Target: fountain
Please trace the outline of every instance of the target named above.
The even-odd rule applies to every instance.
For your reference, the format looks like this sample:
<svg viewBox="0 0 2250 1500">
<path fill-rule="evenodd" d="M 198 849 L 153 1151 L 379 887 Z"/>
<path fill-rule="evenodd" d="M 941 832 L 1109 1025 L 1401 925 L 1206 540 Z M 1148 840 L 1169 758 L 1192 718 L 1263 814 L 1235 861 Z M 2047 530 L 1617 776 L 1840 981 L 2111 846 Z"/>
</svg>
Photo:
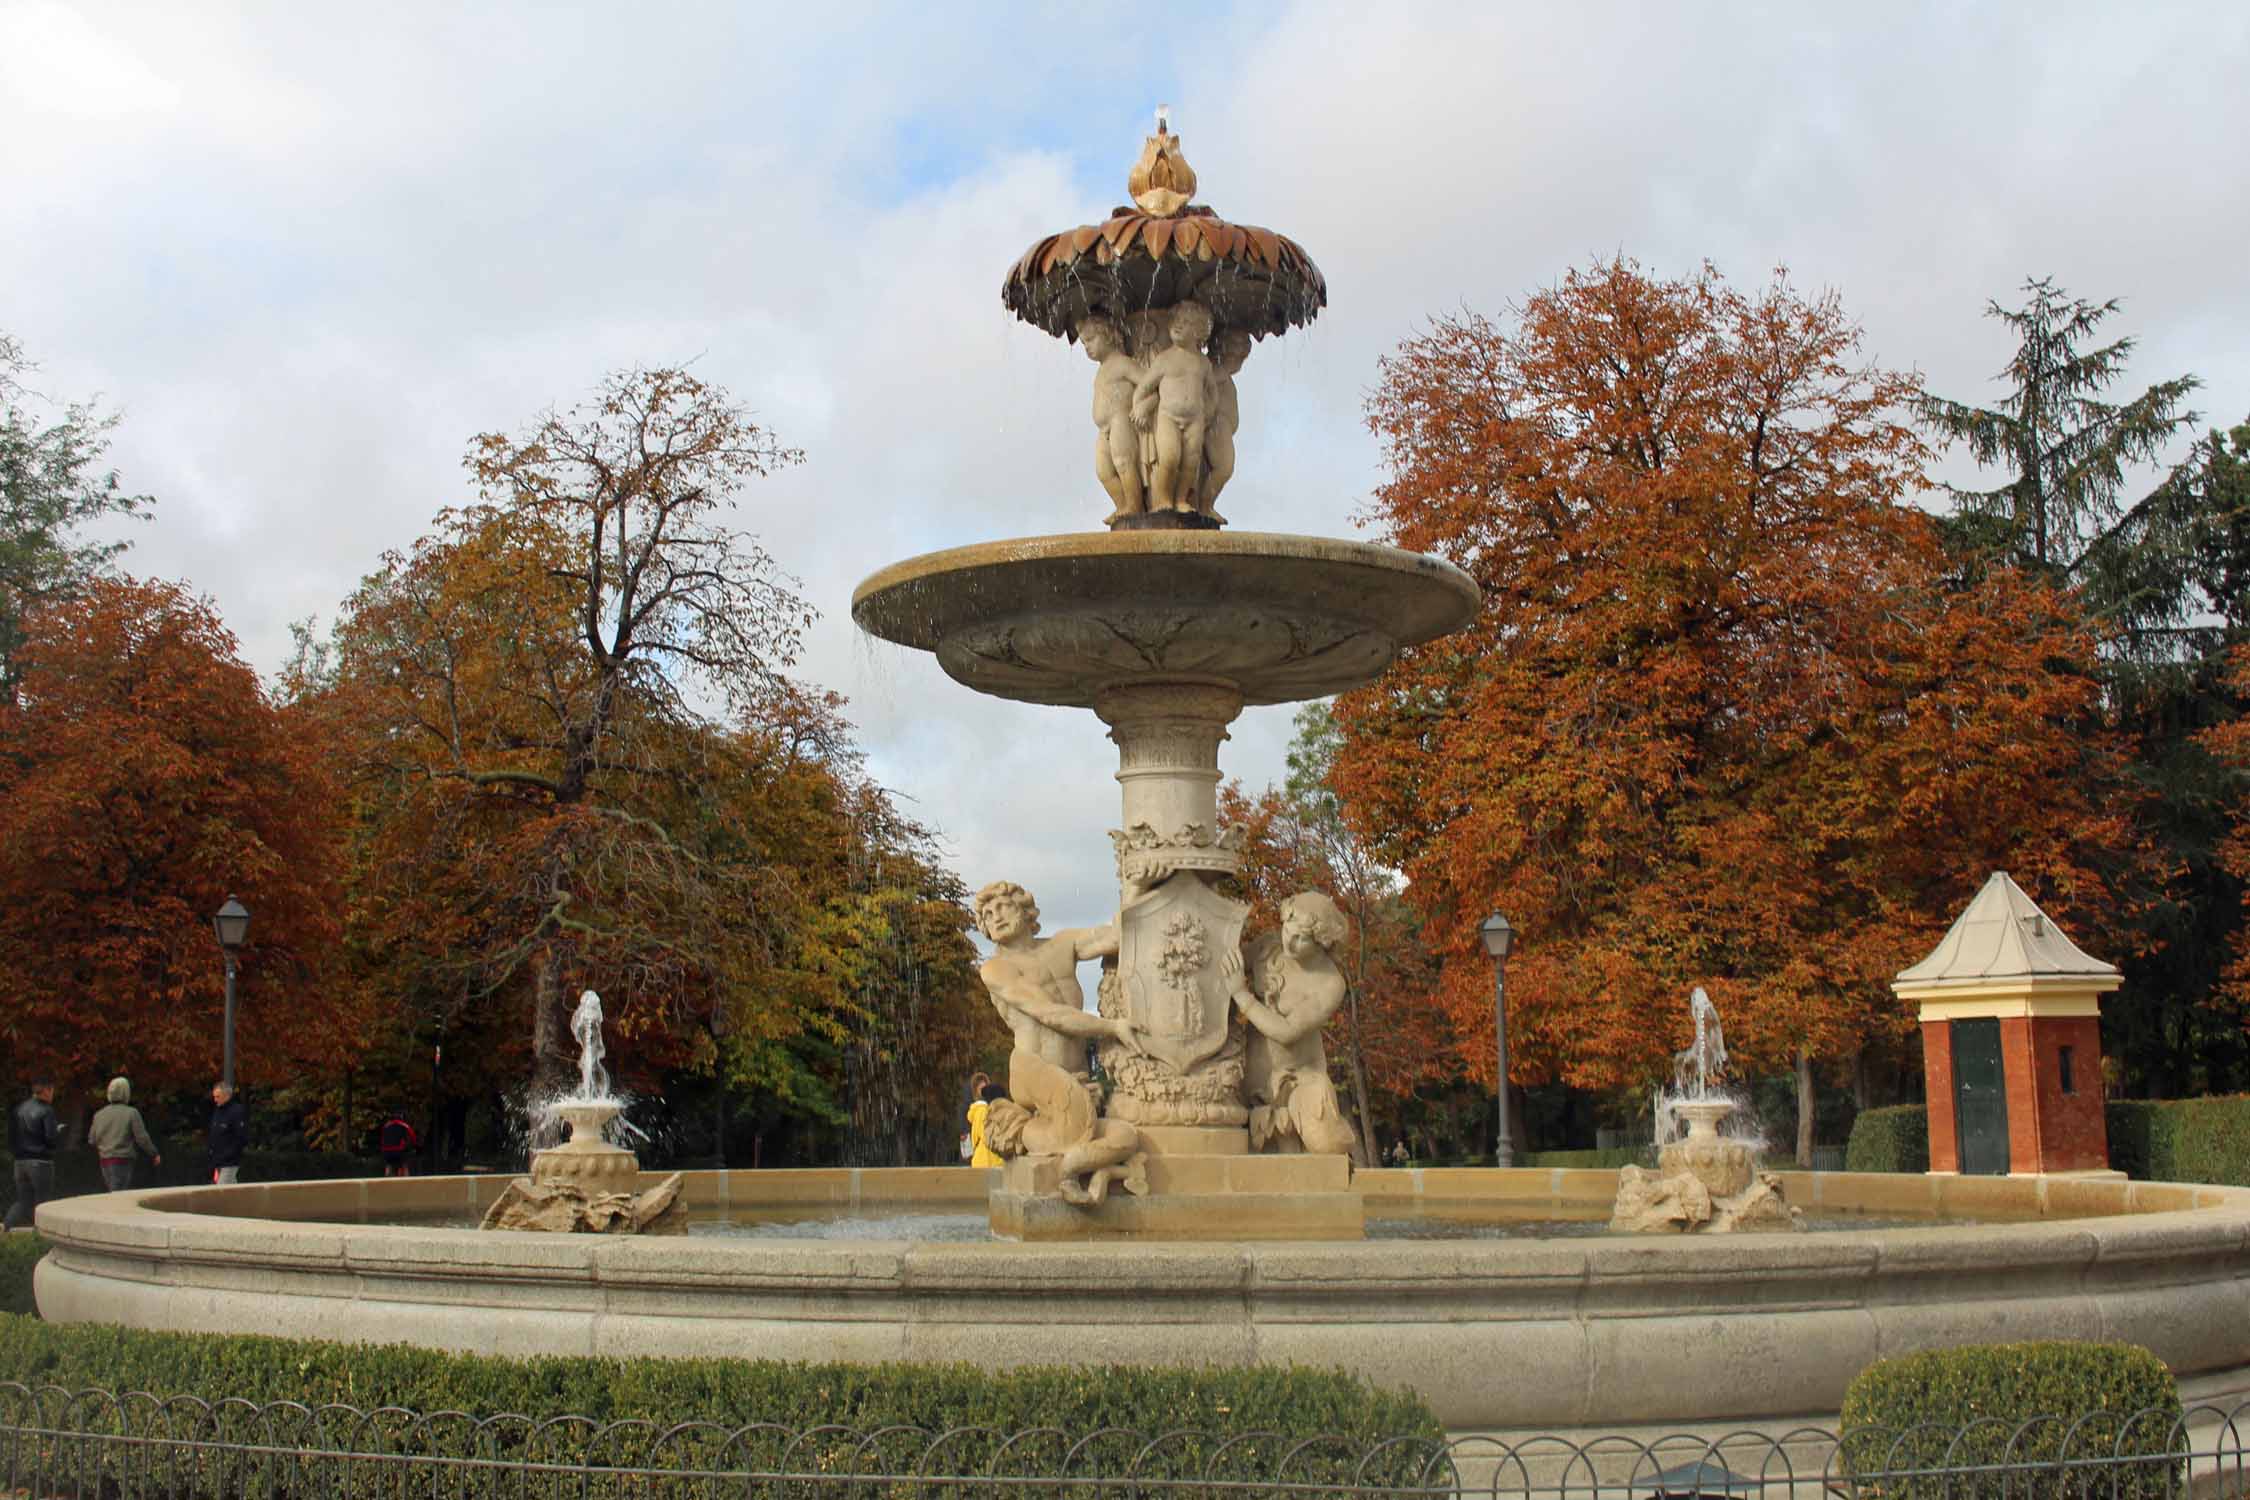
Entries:
<svg viewBox="0 0 2250 1500">
<path fill-rule="evenodd" d="M 1358 1238 L 1363 1198 L 1352 1188 L 1351 1140 L 1319 1047 L 1319 1027 L 1344 994 L 1330 950 L 1345 935 L 1342 916 L 1311 892 L 1295 898 L 1281 935 L 1242 952 L 1246 907 L 1220 888 L 1239 866 L 1238 832 L 1217 826 L 1218 748 L 1243 707 L 1322 697 L 1370 682 L 1401 651 L 1468 625 L 1480 605 L 1475 584 L 1448 562 L 1381 546 L 1271 532 L 1228 533 L 1214 502 L 1237 474 L 1238 375 L 1257 340 L 1309 323 L 1326 300 L 1325 282 L 1301 246 L 1267 229 L 1233 225 L 1193 202 L 1196 179 L 1162 111 L 1127 182 L 1133 201 L 1104 222 L 1041 238 L 1006 276 L 1002 302 L 1023 321 L 1082 347 L 1093 364 L 1094 476 L 1110 503 L 1105 530 L 991 542 L 911 559 L 875 573 L 854 594 L 853 618 L 877 637 L 932 653 L 955 681 L 988 696 L 1092 710 L 1119 748 L 1122 808 L 1112 852 L 1121 897 L 1110 921 L 1041 937 L 1032 893 L 1003 880 L 978 892 L 978 922 L 997 949 L 981 976 L 1014 1036 L 1007 1105 L 994 1105 L 987 1136 L 1009 1163 L 989 1202 L 992 1231 L 1006 1238 Z M 1085 1011 L 1077 964 L 1102 960 L 1099 1013 Z M 1087 1073 L 1086 1042 L 1097 1045 L 1102 1079 Z"/>
<path fill-rule="evenodd" d="M 601 1031 L 603 1009 L 597 992 L 584 990 L 571 1018 L 571 1029 L 580 1046 L 578 1091 L 546 1102 L 534 1111 L 535 1126 L 569 1128 L 567 1142 L 533 1153 L 529 1178 L 512 1181 L 485 1213 L 481 1228 L 559 1232 L 667 1234 L 684 1232 L 687 1217 L 680 1196 L 683 1179 L 677 1172 L 646 1192 L 637 1191 L 640 1168 L 635 1153 L 606 1139 L 623 1106 L 610 1090 Z"/>
<path fill-rule="evenodd" d="M 495 1354 L 689 1355 L 860 1362 L 1312 1364 L 1419 1390 L 1456 1431 L 1613 1430 L 1649 1422 L 1717 1429 L 1831 1419 L 1852 1376 L 1879 1355 L 1969 1341 L 2058 1336 L 2142 1342 L 2180 1373 L 2189 1402 L 2250 1389 L 2243 1325 L 2250 1188 L 2029 1176 L 1757 1172 L 1748 1146 L 1721 1134 L 1724 1043 L 1706 998 L 1671 1097 L 1660 1183 L 1683 1178 L 1744 1228 L 1733 1193 L 1783 1184 L 1825 1234 L 1563 1235 L 1550 1221 L 1609 1217 L 1624 1174 L 1598 1169 L 1354 1169 L 1319 1045 L 1320 1023 L 1340 998 L 1341 914 L 1312 892 L 1288 900 L 1280 932 L 1242 947 L 1242 908 L 1217 887 L 1240 856 L 1215 817 L 1218 748 L 1240 708 L 1331 693 L 1368 680 L 1401 650 L 1461 627 L 1479 606 L 1471 581 L 1445 563 L 1381 547 L 1226 527 L 1213 501 L 1253 514 L 1235 475 L 1236 375 L 1254 342 L 1308 321 L 1326 299 L 1318 271 L 1294 242 L 1202 211 L 1177 138 L 1160 126 L 1133 172 L 1134 208 L 1036 243 L 1005 280 L 1005 305 L 1094 358 L 1095 476 L 1110 504 L 1105 530 L 989 543 L 901 563 L 862 584 L 853 612 L 875 634 L 932 652 L 955 680 L 1000 697 L 1093 709 L 1119 745 L 1123 814 L 1112 842 L 1120 900 L 1106 922 L 1043 934 L 1032 894 L 1005 881 L 979 891 L 977 918 L 994 945 L 982 974 L 1014 1035 L 1012 1109 L 988 1121 L 1015 1151 L 1001 1172 L 958 1166 L 690 1171 L 660 1187 L 712 1228 L 763 1216 L 860 1226 L 860 1238 L 743 1239 L 701 1234 L 477 1233 L 497 1197 L 564 1202 L 573 1230 L 625 1228 L 645 1205 L 600 1067 L 598 999 L 581 1004 L 579 1088 L 553 1107 L 573 1139 L 536 1157 L 528 1184 L 481 1175 L 232 1184 L 94 1194 L 42 1204 L 36 1295 L 47 1320 L 410 1343 Z M 947 1211 L 1010 1239 L 915 1241 L 884 1225 Z M 1361 1240 L 1366 1222 L 1446 1225 L 1453 1237 Z M 1077 965 L 1105 964 L 1088 1012 Z M 1101 1051 L 1101 1087 L 1080 1078 L 1089 1041 Z"/>
<path fill-rule="evenodd" d="M 1656 1171 L 1629 1165 L 1620 1169 L 1610 1227 L 1613 1232 L 1717 1233 L 1801 1229 L 1801 1214 L 1786 1204 L 1777 1175 L 1756 1170 L 1757 1142 L 1723 1136 L 1719 1128 L 1742 1107 L 1738 1099 L 1718 1088 L 1728 1066 L 1724 1038 L 1716 1007 L 1700 986 L 1689 997 L 1695 1040 L 1676 1057 L 1673 1089 L 1658 1091 L 1655 1110 L 1659 1156 Z"/>
</svg>

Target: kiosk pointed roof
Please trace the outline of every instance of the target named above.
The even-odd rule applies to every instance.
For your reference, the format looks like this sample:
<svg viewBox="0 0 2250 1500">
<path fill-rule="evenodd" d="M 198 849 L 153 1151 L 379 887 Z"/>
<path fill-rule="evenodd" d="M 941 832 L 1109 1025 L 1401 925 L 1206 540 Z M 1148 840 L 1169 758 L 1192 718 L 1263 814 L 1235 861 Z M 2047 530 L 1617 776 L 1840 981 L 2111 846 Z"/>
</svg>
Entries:
<svg viewBox="0 0 2250 1500">
<path fill-rule="evenodd" d="M 1898 974 L 1893 984 L 1914 985 L 1984 982 L 2009 979 L 2119 980 L 2120 970 L 2081 951 L 2004 871 L 1992 875 L 1933 951 L 1920 962 Z"/>
</svg>

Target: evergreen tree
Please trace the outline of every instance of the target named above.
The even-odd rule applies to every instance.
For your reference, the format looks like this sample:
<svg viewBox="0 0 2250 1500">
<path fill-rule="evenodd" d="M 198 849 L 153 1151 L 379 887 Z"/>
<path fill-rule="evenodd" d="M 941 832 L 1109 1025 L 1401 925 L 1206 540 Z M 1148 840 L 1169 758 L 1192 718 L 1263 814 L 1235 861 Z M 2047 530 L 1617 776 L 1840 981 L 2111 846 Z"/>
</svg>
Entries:
<svg viewBox="0 0 2250 1500">
<path fill-rule="evenodd" d="M 2008 472 L 2008 482 L 1990 490 L 1953 489 L 1952 542 L 1970 565 L 2012 566 L 2067 586 L 2103 628 L 2103 712 L 2133 746 L 2138 818 L 2163 851 L 2167 877 L 2140 902 L 2144 937 L 2122 960 L 2126 983 L 2104 1014 L 2107 1051 L 2121 1063 L 2127 1093 L 2183 1094 L 2250 1086 L 2250 1039 L 2219 989 L 2221 969 L 2243 923 L 2240 883 L 2218 856 L 2229 826 L 2229 774 L 2208 749 L 2208 733 L 2239 718 L 2243 705 L 2225 670 L 2227 652 L 2250 630 L 2250 427 L 2208 436 L 2136 501 L 2125 503 L 2133 467 L 2153 462 L 2196 418 L 2182 403 L 2200 383 L 2191 375 L 2164 381 L 2119 405 L 2100 398 L 2122 378 L 2135 341 L 2127 337 L 2094 347 L 2097 331 L 2119 305 L 2071 299 L 2046 279 L 2028 281 L 2022 309 L 1988 308 L 2014 331 L 2019 344 L 2001 378 L 2012 387 L 1995 409 L 1926 397 L 1921 416 L 1934 433 L 1963 443 L 1979 464 Z"/>
<path fill-rule="evenodd" d="M 2121 375 L 2135 343 L 2130 337 L 2087 348 L 2119 303 L 2070 299 L 2046 277 L 2026 280 L 2027 304 L 2014 311 L 1991 301 L 1986 311 L 2010 326 L 2019 344 L 2001 378 L 2012 386 L 1996 407 L 1984 408 L 1926 395 L 1920 403 L 1922 419 L 1938 436 L 1964 444 L 1980 466 L 2010 471 L 2009 481 L 1988 491 L 1948 487 L 1960 514 L 1957 534 L 2002 560 L 2074 579 L 2099 545 L 2127 516 L 2119 501 L 2131 466 L 2156 459 L 2166 443 L 2196 418 L 2180 404 L 2200 383 L 2191 375 L 2160 383 L 2118 406 L 2099 398 Z"/>
</svg>

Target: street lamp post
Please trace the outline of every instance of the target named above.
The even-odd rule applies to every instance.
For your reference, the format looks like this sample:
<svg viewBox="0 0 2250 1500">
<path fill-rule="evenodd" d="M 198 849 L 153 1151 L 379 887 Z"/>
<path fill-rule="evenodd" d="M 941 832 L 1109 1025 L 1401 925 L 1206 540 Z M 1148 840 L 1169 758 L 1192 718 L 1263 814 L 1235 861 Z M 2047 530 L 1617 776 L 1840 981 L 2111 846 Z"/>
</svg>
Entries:
<svg viewBox="0 0 2250 1500">
<path fill-rule="evenodd" d="M 1496 1168 L 1513 1167 L 1514 1150 L 1508 1105 L 1508 1062 L 1504 978 L 1506 962 L 1513 943 L 1514 931 L 1504 917 L 1495 912 L 1480 925 L 1480 933 L 1486 950 L 1493 960 L 1495 975 L 1495 1020 L 1497 1055 L 1496 1093 L 1498 1106 L 1495 1159 Z"/>
<path fill-rule="evenodd" d="M 235 1027 L 237 962 L 238 953 L 246 938 L 251 913 L 231 894 L 212 919 L 215 933 L 222 950 L 224 969 L 224 1000 L 222 1080 L 231 1094 L 235 1087 L 236 1074 Z"/>
</svg>

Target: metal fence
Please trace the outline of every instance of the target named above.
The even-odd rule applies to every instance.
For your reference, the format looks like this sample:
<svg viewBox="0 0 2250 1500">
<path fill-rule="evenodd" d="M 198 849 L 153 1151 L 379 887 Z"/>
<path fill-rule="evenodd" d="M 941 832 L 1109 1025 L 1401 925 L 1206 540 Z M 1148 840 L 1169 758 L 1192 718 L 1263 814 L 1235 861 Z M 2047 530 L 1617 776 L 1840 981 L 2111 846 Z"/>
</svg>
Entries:
<svg viewBox="0 0 2250 1500">
<path fill-rule="evenodd" d="M 296 1500 L 300 1497 L 528 1500 L 532 1497 L 757 1497 L 761 1500 L 949 1500 L 968 1496 L 1052 1500 L 1268 1500 L 1490 1496 L 1546 1500 L 1640 1500 L 1695 1495 L 1766 1500 L 2163 1500 L 2250 1497 L 2241 1407 L 1980 1423 L 1961 1429 L 1741 1432 L 1722 1437 L 1349 1440 L 1262 1432 L 1100 1431 L 745 1426 L 433 1412 L 156 1396 L 0 1383 L 0 1497 Z"/>
</svg>

